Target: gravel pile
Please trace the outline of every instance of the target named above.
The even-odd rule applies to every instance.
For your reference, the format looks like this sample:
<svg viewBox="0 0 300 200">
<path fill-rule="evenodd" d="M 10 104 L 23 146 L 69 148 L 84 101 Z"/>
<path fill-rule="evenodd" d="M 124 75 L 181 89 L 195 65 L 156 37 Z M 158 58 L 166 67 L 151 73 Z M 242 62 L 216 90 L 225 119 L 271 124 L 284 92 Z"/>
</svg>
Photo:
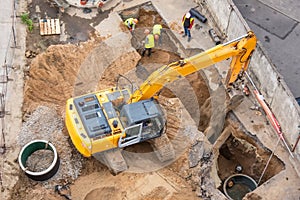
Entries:
<svg viewBox="0 0 300 200">
<path fill-rule="evenodd" d="M 53 184 L 58 184 L 58 182 L 71 182 L 77 178 L 80 174 L 82 167 L 82 157 L 70 144 L 69 136 L 63 134 L 64 123 L 61 116 L 56 113 L 55 109 L 44 106 L 39 106 L 25 121 L 22 126 L 21 131 L 18 137 L 18 143 L 22 146 L 33 140 L 40 139 L 50 141 L 55 147 L 57 151 L 60 158 L 60 167 L 57 173 L 49 180 L 45 181 L 45 185 L 53 186 Z"/>
</svg>

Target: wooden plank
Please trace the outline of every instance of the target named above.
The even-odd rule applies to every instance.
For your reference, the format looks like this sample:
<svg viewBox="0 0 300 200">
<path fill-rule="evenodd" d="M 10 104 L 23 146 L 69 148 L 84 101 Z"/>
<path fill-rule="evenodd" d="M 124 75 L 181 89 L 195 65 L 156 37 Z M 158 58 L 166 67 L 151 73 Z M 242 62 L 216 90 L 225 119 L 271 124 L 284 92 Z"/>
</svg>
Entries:
<svg viewBox="0 0 300 200">
<path fill-rule="evenodd" d="M 46 21 L 44 19 L 42 22 L 43 31 L 43 35 L 46 35 Z"/>
<path fill-rule="evenodd" d="M 53 34 L 57 34 L 56 25 L 55 19 L 54 18 L 52 24 L 53 22 L 53 31 L 54 29 Z"/>
<path fill-rule="evenodd" d="M 51 21 L 49 20 L 47 20 L 47 31 L 46 33 L 47 35 L 51 34 Z"/>
<path fill-rule="evenodd" d="M 56 29 L 56 34 L 61 34 L 60 25 L 59 19 L 55 19 Z"/>
<path fill-rule="evenodd" d="M 54 33 L 52 34 L 57 34 L 57 28 L 56 23 L 56 19 L 53 20 Z"/>
<path fill-rule="evenodd" d="M 50 20 L 50 25 L 51 29 L 50 32 L 51 34 L 55 34 L 54 20 L 55 19 L 50 19 L 49 22 Z"/>
<path fill-rule="evenodd" d="M 42 19 L 40 21 L 40 35 L 44 35 L 45 34 L 44 31 L 45 33 L 44 27 L 44 23 Z"/>
</svg>

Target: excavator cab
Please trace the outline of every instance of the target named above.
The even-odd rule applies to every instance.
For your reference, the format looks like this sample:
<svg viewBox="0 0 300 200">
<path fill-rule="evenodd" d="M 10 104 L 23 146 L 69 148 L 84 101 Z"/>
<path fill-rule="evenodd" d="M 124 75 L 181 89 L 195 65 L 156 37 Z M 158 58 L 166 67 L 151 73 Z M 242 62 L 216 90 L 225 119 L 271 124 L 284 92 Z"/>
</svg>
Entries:
<svg viewBox="0 0 300 200">
<path fill-rule="evenodd" d="M 164 115 L 161 108 L 157 102 L 153 98 L 151 99 L 145 100 L 130 104 L 124 105 L 120 113 L 120 120 L 124 128 L 125 126 L 125 137 L 121 136 L 117 145 L 122 148 L 127 146 L 145 141 L 151 139 L 159 137 L 163 132 L 166 123 Z"/>
</svg>

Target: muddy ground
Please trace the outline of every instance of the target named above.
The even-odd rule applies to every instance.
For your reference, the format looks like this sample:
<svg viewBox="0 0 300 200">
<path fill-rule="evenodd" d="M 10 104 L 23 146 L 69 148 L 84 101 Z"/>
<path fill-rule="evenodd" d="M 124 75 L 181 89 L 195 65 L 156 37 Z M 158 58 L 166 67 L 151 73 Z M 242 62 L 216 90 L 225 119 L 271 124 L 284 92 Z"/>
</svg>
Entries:
<svg viewBox="0 0 300 200">
<path fill-rule="evenodd" d="M 45 1 L 39 0 L 33 0 L 29 7 L 31 18 L 36 19 L 45 13 L 52 18 L 59 17 L 65 25 L 67 40 L 61 41 L 60 36 L 40 36 L 37 23 L 33 32 L 27 34 L 27 50 L 35 53 L 28 57 L 25 75 L 23 114 L 23 124 L 18 141 L 20 146 L 33 139 L 41 138 L 50 140 L 55 144 L 62 161 L 58 173 L 50 180 L 43 182 L 37 182 L 30 179 L 21 172 L 16 172 L 19 179 L 16 185 L 10 189 L 10 196 L 12 200 L 23 199 L 67 199 L 67 197 L 59 195 L 53 188 L 57 185 L 65 186 L 63 193 L 75 200 L 83 199 L 87 200 L 98 199 L 198 199 L 225 198 L 220 193 L 222 189 L 216 190 L 210 174 L 211 168 L 216 167 L 213 161 L 212 148 L 203 135 L 210 121 L 210 101 L 209 89 L 201 73 L 195 73 L 188 76 L 185 81 L 192 86 L 193 91 L 197 98 L 196 105 L 186 97 L 183 101 L 183 107 L 178 100 L 178 94 L 186 94 L 186 86 L 175 85 L 176 91 L 171 86 L 163 90 L 161 94 L 165 110 L 169 112 L 168 119 L 174 123 L 169 125 L 169 135 L 174 144 L 181 145 L 180 137 L 175 138 L 180 130 L 180 118 L 185 107 L 191 115 L 190 122 L 191 126 L 195 123 L 193 119 L 197 118 L 197 112 L 203 111 L 200 122 L 196 120 L 196 125 L 200 131 L 192 130 L 189 134 L 196 138 L 178 151 L 177 159 L 160 169 L 153 171 L 148 162 L 138 164 L 150 170 L 143 173 L 137 173 L 133 170 L 114 176 L 110 173 L 106 166 L 92 158 L 84 158 L 76 150 L 70 141 L 64 123 L 64 112 L 66 100 L 74 95 L 79 70 L 83 67 L 87 57 L 96 54 L 105 38 L 99 38 L 89 24 L 97 24 L 107 17 L 108 13 L 97 14 L 95 18 L 85 19 L 75 16 L 71 16 L 66 13 L 60 14 L 57 9 Z M 243 165 L 246 173 L 257 179 L 266 162 L 270 152 L 257 144 L 255 140 L 244 135 L 238 123 L 227 120 L 224 131 L 231 130 L 231 135 L 220 149 L 218 160 L 218 176 L 223 181 L 233 172 L 237 164 Z M 175 47 L 166 33 L 163 37 L 163 48 L 155 49 L 151 57 L 141 57 L 138 49 L 132 51 L 126 56 L 121 56 L 109 66 L 99 78 L 98 89 L 114 86 L 117 75 L 121 74 L 134 78 L 136 83 L 143 82 L 152 71 L 161 66 L 180 59 Z M 148 8 L 140 11 L 144 22 L 140 24 L 140 28 L 152 27 L 154 21 L 158 20 L 163 23 L 161 17 L 153 10 L 149 11 Z M 263 182 L 281 171 L 285 167 L 275 156 L 271 163 L 271 167 L 264 178 Z M 141 144 L 128 148 L 128 151 L 139 152 L 145 152 L 150 146 L 146 144 Z M 133 37 L 132 42 L 133 46 L 137 47 L 137 41 L 141 41 L 142 37 L 140 32 L 139 37 Z M 41 13 L 36 12 L 36 5 L 40 6 Z M 249 159 L 240 158 L 246 153 Z M 150 15 L 151 20 L 147 21 Z"/>
</svg>

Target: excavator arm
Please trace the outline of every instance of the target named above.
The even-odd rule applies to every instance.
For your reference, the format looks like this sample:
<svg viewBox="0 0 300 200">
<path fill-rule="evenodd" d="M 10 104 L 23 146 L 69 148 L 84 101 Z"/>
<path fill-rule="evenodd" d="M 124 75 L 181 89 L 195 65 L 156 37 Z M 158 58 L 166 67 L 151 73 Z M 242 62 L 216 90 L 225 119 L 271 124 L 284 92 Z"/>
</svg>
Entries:
<svg viewBox="0 0 300 200">
<path fill-rule="evenodd" d="M 141 100 L 149 99 L 159 92 L 165 85 L 199 70 L 210 66 L 214 64 L 227 59 L 232 58 L 225 82 L 227 86 L 231 84 L 237 80 L 239 74 L 247 70 L 250 60 L 252 54 L 256 46 L 256 38 L 255 34 L 251 30 L 247 34 L 242 36 L 224 44 L 221 44 L 201 53 L 186 59 L 171 63 L 171 64 L 163 66 L 157 70 L 152 73 L 144 82 L 140 87 L 140 88 L 133 93 L 129 101 L 130 103 L 137 102 Z"/>
</svg>

